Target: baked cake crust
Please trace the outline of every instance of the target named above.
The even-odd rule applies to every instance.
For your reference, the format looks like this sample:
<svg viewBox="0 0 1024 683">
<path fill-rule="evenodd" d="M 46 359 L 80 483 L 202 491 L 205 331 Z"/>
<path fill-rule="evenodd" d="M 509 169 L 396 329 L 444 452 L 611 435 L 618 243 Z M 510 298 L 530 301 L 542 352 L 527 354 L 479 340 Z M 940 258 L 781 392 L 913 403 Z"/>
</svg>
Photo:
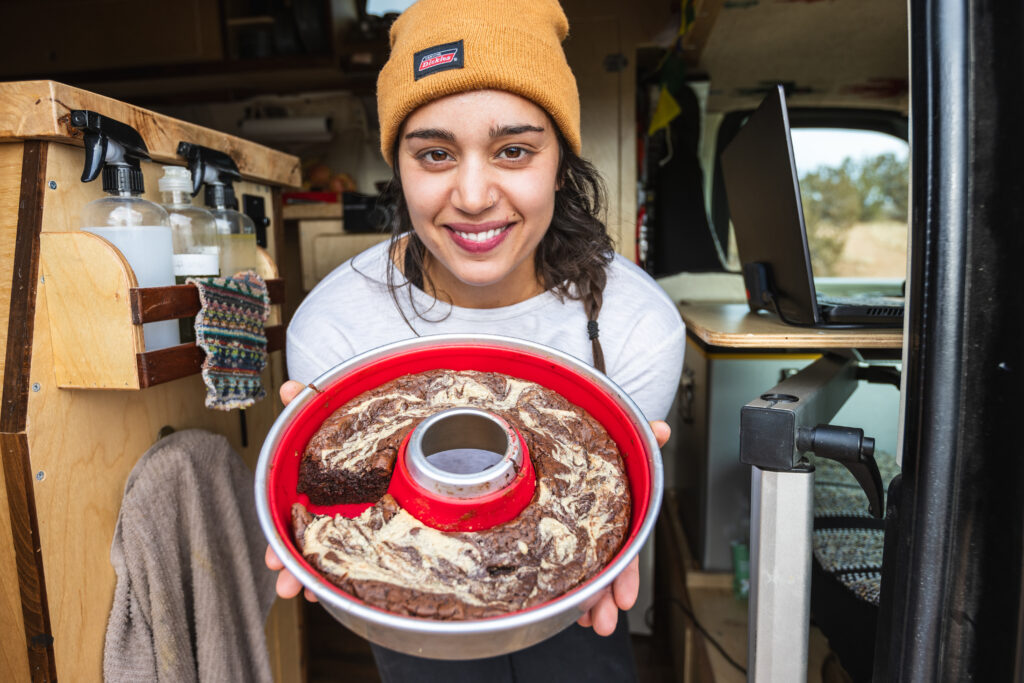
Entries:
<svg viewBox="0 0 1024 683">
<path fill-rule="evenodd" d="M 303 482 L 300 466 L 300 489 L 332 493 L 337 487 L 324 481 L 379 482 L 378 472 L 386 468 L 388 478 L 402 439 L 426 417 L 449 407 L 468 406 L 489 410 L 512 424 L 525 440 L 536 471 L 537 487 L 532 502 L 512 521 L 478 532 L 443 532 L 427 527 L 402 509 L 391 495 L 383 494 L 372 507 L 356 518 L 313 515 L 298 503 L 292 508 L 296 541 L 308 561 L 340 588 L 369 604 L 400 614 L 440 619 L 465 619 L 495 616 L 531 607 L 562 595 L 601 571 L 620 549 L 629 527 L 630 497 L 619 451 L 605 430 L 585 412 L 556 393 L 533 383 L 496 373 L 436 370 L 402 377 L 352 399 L 329 418 L 313 438 L 303 458 L 317 474 Z M 372 485 L 357 493 L 368 496 Z"/>
</svg>

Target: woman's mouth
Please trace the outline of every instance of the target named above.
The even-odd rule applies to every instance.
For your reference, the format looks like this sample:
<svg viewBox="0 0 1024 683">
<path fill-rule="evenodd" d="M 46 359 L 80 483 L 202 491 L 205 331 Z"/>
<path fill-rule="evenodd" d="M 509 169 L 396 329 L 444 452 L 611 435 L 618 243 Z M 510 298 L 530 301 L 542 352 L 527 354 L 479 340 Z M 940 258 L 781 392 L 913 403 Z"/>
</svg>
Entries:
<svg viewBox="0 0 1024 683">
<path fill-rule="evenodd" d="M 463 249 L 475 253 L 480 253 L 488 251 L 498 246 L 509 233 L 512 223 L 488 223 L 490 224 L 476 225 L 450 224 L 445 226 L 448 230 L 454 242 Z"/>
</svg>

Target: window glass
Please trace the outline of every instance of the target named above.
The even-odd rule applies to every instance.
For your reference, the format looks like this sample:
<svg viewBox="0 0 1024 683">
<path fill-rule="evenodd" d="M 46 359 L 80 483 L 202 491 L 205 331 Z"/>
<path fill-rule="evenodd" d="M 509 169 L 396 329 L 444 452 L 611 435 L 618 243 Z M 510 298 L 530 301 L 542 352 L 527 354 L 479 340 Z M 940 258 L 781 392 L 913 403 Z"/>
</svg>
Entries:
<svg viewBox="0 0 1024 683">
<path fill-rule="evenodd" d="M 411 5 L 416 0 L 367 0 L 366 7 L 366 12 L 373 15 L 382 16 L 388 13 L 401 13 Z"/>
<path fill-rule="evenodd" d="M 792 138 L 813 269 L 815 277 L 866 278 L 905 278 L 906 266 L 909 172 L 907 142 L 901 139 L 881 132 L 831 128 L 793 128 Z"/>
</svg>

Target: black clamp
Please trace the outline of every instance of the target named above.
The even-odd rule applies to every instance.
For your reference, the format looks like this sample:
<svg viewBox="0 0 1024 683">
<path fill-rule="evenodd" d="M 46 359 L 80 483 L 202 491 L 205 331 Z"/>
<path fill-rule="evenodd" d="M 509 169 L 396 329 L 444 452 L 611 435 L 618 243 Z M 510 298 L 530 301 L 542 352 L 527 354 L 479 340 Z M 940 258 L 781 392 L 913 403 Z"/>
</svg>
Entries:
<svg viewBox="0 0 1024 683">
<path fill-rule="evenodd" d="M 813 453 L 818 457 L 829 459 L 841 463 L 855 478 L 868 497 L 870 514 L 879 519 L 884 518 L 883 491 L 881 476 L 876 462 L 873 456 L 875 444 L 873 437 L 865 437 L 862 429 L 820 424 L 812 428 L 800 427 L 797 431 L 796 447 L 799 451 Z"/>
</svg>

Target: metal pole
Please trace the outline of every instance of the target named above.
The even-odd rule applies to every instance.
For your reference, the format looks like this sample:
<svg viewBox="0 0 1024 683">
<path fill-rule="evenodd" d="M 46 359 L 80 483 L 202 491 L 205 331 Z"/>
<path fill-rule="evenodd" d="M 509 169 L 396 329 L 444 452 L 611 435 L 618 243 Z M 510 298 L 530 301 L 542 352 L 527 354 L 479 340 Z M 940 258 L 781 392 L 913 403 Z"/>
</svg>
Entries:
<svg viewBox="0 0 1024 683">
<path fill-rule="evenodd" d="M 834 355 L 826 355 L 751 402 L 741 409 L 740 462 L 753 465 L 752 476 L 750 576 L 751 580 L 748 625 L 748 680 L 760 683 L 787 683 L 806 680 L 810 605 L 810 571 L 813 517 L 813 468 L 797 446 L 799 430 L 830 422 L 857 386 L 857 363 Z"/>
<path fill-rule="evenodd" d="M 814 472 L 813 467 L 781 473 L 753 467 L 751 495 L 751 548 L 748 644 L 748 681 L 782 683 L 806 680 L 810 613 L 810 586 Z"/>
</svg>

